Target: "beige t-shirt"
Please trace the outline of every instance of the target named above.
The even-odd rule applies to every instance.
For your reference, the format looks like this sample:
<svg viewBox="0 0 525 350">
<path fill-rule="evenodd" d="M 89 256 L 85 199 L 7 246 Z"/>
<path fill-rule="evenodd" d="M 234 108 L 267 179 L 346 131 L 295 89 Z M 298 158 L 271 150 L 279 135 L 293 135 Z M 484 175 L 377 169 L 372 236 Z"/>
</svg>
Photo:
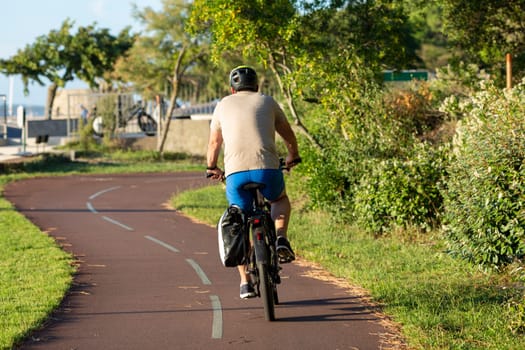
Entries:
<svg viewBox="0 0 525 350">
<path fill-rule="evenodd" d="M 279 157 L 275 143 L 275 126 L 278 121 L 286 118 L 283 111 L 273 98 L 257 92 L 241 91 L 222 99 L 215 108 L 210 126 L 212 130 L 221 131 L 224 144 L 224 159 L 226 176 L 235 172 L 258 169 L 279 169 Z"/>
</svg>

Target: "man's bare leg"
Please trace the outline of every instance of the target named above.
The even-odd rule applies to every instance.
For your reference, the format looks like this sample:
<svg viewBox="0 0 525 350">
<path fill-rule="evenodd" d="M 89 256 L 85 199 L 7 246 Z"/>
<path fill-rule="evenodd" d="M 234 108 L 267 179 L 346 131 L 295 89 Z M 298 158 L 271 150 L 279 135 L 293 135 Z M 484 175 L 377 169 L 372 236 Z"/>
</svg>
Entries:
<svg viewBox="0 0 525 350">
<path fill-rule="evenodd" d="M 238 269 L 240 277 L 240 285 L 245 284 L 249 282 L 248 276 L 246 272 L 246 268 L 245 265 L 238 265 Z"/>
<path fill-rule="evenodd" d="M 286 237 L 291 210 L 291 205 L 288 196 L 284 190 L 276 200 L 271 202 L 271 213 L 273 221 L 274 219 L 277 236 L 281 236 Z"/>
<path fill-rule="evenodd" d="M 274 219 L 277 238 L 277 250 L 280 262 L 283 263 L 290 262 L 295 260 L 295 255 L 286 237 L 291 210 L 291 205 L 287 195 L 284 190 L 278 199 L 272 202 L 271 205 L 272 219 Z"/>
</svg>

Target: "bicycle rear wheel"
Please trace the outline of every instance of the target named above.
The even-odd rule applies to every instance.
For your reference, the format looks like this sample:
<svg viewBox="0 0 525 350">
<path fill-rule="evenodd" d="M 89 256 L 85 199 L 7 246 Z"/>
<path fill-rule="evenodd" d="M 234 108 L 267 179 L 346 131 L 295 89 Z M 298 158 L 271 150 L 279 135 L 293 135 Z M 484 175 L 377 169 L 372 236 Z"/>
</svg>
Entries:
<svg viewBox="0 0 525 350">
<path fill-rule="evenodd" d="M 279 299 L 277 290 L 277 286 L 274 284 L 272 284 L 272 291 L 273 295 L 274 305 L 279 305 Z"/>
<path fill-rule="evenodd" d="M 261 263 L 257 263 L 258 272 L 259 276 L 259 283 L 260 295 L 263 300 L 265 315 L 265 319 L 268 321 L 275 321 L 274 294 L 275 289 L 272 282 L 267 264 Z"/>
<path fill-rule="evenodd" d="M 138 116 L 138 124 L 140 129 L 148 136 L 155 136 L 157 131 L 157 122 L 148 114 L 145 113 Z"/>
<path fill-rule="evenodd" d="M 100 116 L 96 116 L 92 118 L 92 128 L 93 132 L 96 136 L 103 137 L 104 135 L 104 127 L 103 118 Z"/>
</svg>

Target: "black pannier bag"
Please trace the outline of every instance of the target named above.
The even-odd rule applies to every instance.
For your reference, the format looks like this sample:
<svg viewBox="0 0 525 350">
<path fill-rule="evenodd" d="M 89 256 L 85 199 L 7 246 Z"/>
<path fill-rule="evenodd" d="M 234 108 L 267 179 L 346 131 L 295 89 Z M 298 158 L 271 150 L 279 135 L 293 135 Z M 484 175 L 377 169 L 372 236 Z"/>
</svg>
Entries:
<svg viewBox="0 0 525 350">
<path fill-rule="evenodd" d="M 220 258 L 223 265 L 227 267 L 233 267 L 244 264 L 245 254 L 247 246 L 246 237 L 244 233 L 244 216 L 241 209 L 235 206 L 230 206 L 225 211 L 221 217 L 218 224 L 218 241 Z"/>
</svg>

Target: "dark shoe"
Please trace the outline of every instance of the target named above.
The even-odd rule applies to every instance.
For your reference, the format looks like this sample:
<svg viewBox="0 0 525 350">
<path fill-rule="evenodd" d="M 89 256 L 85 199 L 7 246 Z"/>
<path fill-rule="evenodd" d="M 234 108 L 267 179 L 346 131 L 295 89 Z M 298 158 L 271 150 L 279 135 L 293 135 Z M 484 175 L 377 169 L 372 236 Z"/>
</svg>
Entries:
<svg viewBox="0 0 525 350">
<path fill-rule="evenodd" d="M 255 291 L 253 287 L 250 283 L 245 283 L 247 284 L 242 284 L 240 287 L 240 298 L 243 299 L 252 298 L 256 296 L 256 295 Z"/>
<path fill-rule="evenodd" d="M 282 263 L 288 263 L 294 260 L 295 260 L 295 254 L 292 249 L 288 240 L 283 236 L 279 236 L 277 239 L 276 248 L 279 258 L 279 262 Z"/>
</svg>

